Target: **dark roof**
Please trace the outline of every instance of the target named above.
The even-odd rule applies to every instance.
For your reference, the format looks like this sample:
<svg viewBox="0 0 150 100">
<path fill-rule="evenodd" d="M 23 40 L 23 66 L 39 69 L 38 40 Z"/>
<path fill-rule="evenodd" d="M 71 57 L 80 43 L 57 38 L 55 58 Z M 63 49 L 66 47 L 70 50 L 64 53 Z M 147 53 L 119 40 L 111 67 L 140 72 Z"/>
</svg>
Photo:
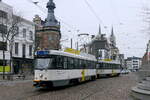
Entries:
<svg viewBox="0 0 150 100">
<path fill-rule="evenodd" d="M 133 59 L 141 59 L 143 58 L 132 56 L 134 57 L 129 57 L 125 60 L 129 61 Z"/>
</svg>

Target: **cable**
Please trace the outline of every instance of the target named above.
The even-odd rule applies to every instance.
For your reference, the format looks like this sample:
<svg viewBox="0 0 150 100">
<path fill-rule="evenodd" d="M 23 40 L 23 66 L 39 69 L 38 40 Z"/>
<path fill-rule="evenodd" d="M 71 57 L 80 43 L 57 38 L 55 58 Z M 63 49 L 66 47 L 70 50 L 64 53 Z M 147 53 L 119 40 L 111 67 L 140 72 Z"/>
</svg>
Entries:
<svg viewBox="0 0 150 100">
<path fill-rule="evenodd" d="M 47 13 L 47 11 L 45 9 L 38 5 L 38 2 L 34 2 L 31 0 L 26 0 L 29 2 L 33 4 L 39 8 L 43 13 Z M 76 31 L 79 30 L 73 27 L 73 26 L 67 23 L 58 17 L 57 16 L 55 17 L 67 26 L 72 29 Z"/>
<path fill-rule="evenodd" d="M 87 0 L 84 0 L 86 4 L 94 15 L 95 15 L 96 19 L 102 24 L 103 24 L 102 20 L 100 19 L 98 15 L 93 8 L 89 3 Z"/>
</svg>

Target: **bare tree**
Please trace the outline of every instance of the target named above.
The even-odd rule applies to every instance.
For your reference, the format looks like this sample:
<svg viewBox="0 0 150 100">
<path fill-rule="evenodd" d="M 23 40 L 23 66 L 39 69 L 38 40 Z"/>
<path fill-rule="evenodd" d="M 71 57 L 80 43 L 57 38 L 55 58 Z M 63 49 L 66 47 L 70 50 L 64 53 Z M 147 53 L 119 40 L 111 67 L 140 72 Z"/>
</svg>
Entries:
<svg viewBox="0 0 150 100">
<path fill-rule="evenodd" d="M 4 33 L 2 33 L 3 43 L 3 47 L 4 49 L 4 43 L 8 43 L 9 45 L 10 60 L 10 68 L 12 68 L 12 54 L 14 42 L 15 36 L 19 34 L 19 24 L 20 26 L 23 19 L 19 16 L 13 15 L 12 14 L 12 19 L 10 20 L 7 19 L 6 22 L 7 27 L 7 31 Z M 3 49 L 3 79 L 6 77 L 4 76 L 5 74 L 5 50 Z"/>
</svg>

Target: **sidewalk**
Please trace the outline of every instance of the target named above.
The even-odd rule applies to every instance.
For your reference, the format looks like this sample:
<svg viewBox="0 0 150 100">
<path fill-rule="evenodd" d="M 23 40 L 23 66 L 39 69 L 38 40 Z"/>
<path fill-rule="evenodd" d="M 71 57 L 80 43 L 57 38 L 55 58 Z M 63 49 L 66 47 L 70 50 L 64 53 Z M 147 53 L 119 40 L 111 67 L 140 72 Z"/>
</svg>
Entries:
<svg viewBox="0 0 150 100">
<path fill-rule="evenodd" d="M 25 76 L 25 78 L 24 79 L 20 78 L 19 79 L 15 79 L 16 77 L 17 76 L 12 76 L 12 78 L 8 80 L 7 77 L 4 81 L 3 78 L 3 77 L 4 76 L 0 75 L 0 86 L 11 86 L 16 84 L 17 83 L 21 83 L 32 82 L 33 80 L 33 76 L 32 75 L 30 76 Z"/>
</svg>

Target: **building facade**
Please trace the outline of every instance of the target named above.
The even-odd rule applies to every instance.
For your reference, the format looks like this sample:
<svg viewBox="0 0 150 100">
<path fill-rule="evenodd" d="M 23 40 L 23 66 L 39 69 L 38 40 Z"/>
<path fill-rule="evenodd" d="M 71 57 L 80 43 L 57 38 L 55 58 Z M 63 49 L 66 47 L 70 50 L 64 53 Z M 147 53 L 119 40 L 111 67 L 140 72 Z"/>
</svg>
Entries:
<svg viewBox="0 0 150 100">
<path fill-rule="evenodd" d="M 36 25 L 36 50 L 57 50 L 61 49 L 60 43 L 61 35 L 60 28 L 60 24 L 55 17 L 54 12 L 55 7 L 56 9 L 55 2 L 54 4 L 53 0 L 49 0 L 48 4 L 47 2 L 48 13 L 47 17 L 44 22 L 37 14 L 33 20 Z"/>
<path fill-rule="evenodd" d="M 22 18 L 21 23 L 17 26 L 19 26 L 18 29 L 18 33 L 20 33 L 16 35 L 14 39 L 13 50 L 12 55 L 13 59 L 12 57 L 13 63 L 14 73 L 18 74 L 19 73 L 23 73 L 28 74 L 26 73 L 31 73 L 33 72 L 33 68 L 34 52 L 35 36 L 35 24 L 32 22 Z"/>
<path fill-rule="evenodd" d="M 4 36 L 7 34 L 7 28 L 9 28 L 9 25 L 6 24 L 9 22 L 11 22 L 11 20 L 13 12 L 13 8 L 10 6 L 6 4 L 1 1 L 0 2 L 0 73 L 1 75 L 4 69 L 3 70 L 3 66 L 8 66 L 10 62 L 10 58 L 9 47 L 8 41 L 7 43 L 6 40 Z M 6 73 L 10 72 L 10 68 L 8 68 L 6 72 Z"/>
<path fill-rule="evenodd" d="M 93 38 L 91 42 L 92 43 L 90 43 L 86 46 L 88 46 L 88 53 L 95 55 L 97 59 L 104 60 L 108 61 L 113 60 L 119 61 L 119 50 L 116 46 L 116 39 L 114 34 L 113 27 L 112 29 L 110 38 L 107 38 L 106 35 L 101 33 L 101 29 L 99 26 L 99 30 L 98 34 L 94 37 Z"/>
<path fill-rule="evenodd" d="M 137 57 L 129 57 L 125 60 L 126 62 L 126 67 L 131 71 L 137 71 L 141 68 L 142 60 L 141 58 Z"/>
<path fill-rule="evenodd" d="M 1 1 L 0 4 L 0 73 L 2 73 L 4 71 L 7 73 L 12 73 L 17 74 L 22 73 L 31 72 L 31 69 L 33 69 L 33 63 L 34 55 L 33 55 L 35 39 L 35 24 L 25 19 L 15 15 L 13 15 L 13 7 L 10 6 L 6 4 Z M 12 31 L 10 31 L 15 21 L 16 21 L 15 29 L 13 30 L 17 33 L 15 33 Z M 6 39 L 6 37 L 9 33 L 8 39 Z M 3 66 L 5 66 L 5 71 L 4 69 L 3 71 Z M 17 20 L 17 19 L 20 19 L 18 23 Z M 3 56 L 3 52 L 4 50 L 4 54 Z M 11 61 L 12 63 L 9 62 Z M 8 40 L 9 38 L 9 42 Z M 14 39 L 11 39 L 12 38 Z"/>
<path fill-rule="evenodd" d="M 99 31 L 98 34 L 94 37 L 92 37 L 92 39 L 91 43 L 88 44 L 88 53 L 96 56 L 97 59 L 102 59 L 100 60 L 104 59 L 102 60 L 106 59 L 109 59 L 110 57 L 110 49 L 108 41 L 104 33 L 103 35 L 101 32 L 101 27 L 99 27 Z"/>
</svg>

